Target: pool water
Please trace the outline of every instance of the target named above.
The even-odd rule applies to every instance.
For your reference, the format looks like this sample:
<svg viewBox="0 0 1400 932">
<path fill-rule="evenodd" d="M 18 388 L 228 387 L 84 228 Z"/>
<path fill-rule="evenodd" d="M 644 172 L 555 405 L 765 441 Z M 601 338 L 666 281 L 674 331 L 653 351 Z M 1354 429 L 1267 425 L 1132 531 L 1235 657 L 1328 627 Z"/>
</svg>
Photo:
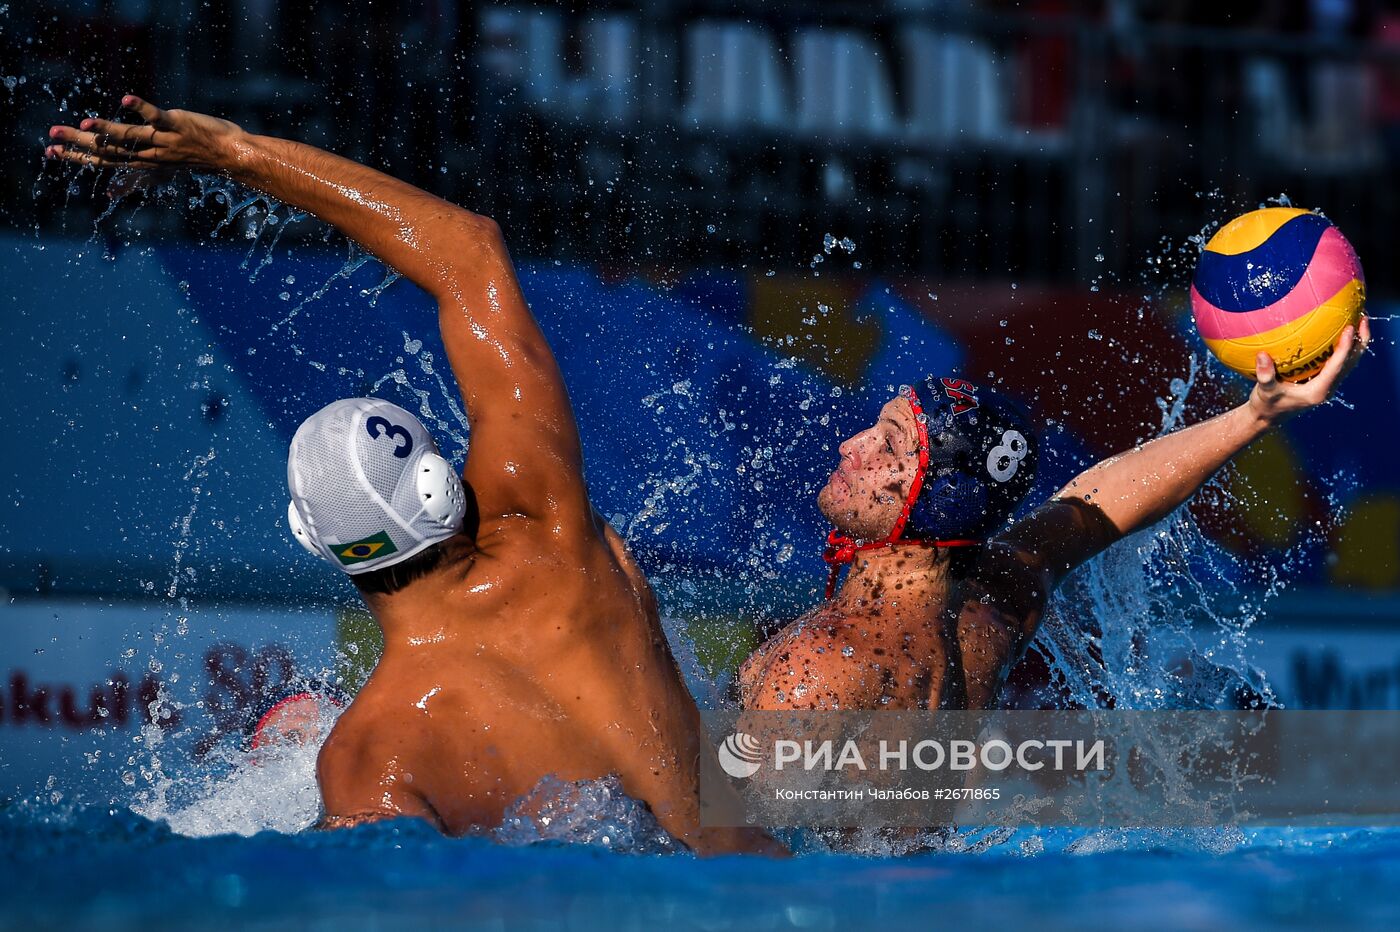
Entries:
<svg viewBox="0 0 1400 932">
<path fill-rule="evenodd" d="M 319 809 L 313 747 L 278 766 L 220 759 L 217 766 L 191 763 L 175 741 L 150 727 L 131 751 L 130 781 L 116 798 L 85 793 L 79 747 L 39 795 L 0 802 L 0 928 L 197 926 L 371 928 L 461 927 L 754 930 L 940 927 L 954 923 L 1038 928 L 1400 928 L 1400 829 L 1232 828 L 1186 831 L 1057 830 L 967 831 L 924 853 L 901 857 L 876 838 L 836 854 L 814 836 L 791 836 L 800 856 L 784 861 L 670 854 L 635 801 L 620 797 L 603 781 L 553 792 L 570 803 L 548 833 L 529 820 L 510 820 L 493 837 L 444 838 L 422 822 L 402 821 L 328 833 L 309 831 Z M 1118 708 L 1227 708 L 1244 692 L 1272 698 L 1271 686 L 1252 665 L 1252 630 L 1309 550 L 1309 538 L 1269 560 L 1238 558 L 1206 539 L 1184 509 L 1167 521 L 1116 546 L 1067 582 L 1040 635 L 1053 702 L 1092 707 L 1111 697 Z M 686 443 L 666 441 L 662 461 L 614 462 L 589 455 L 598 475 L 662 477 L 639 512 L 614 522 L 643 541 L 671 524 L 685 528 L 707 508 L 730 515 L 729 499 L 692 496 L 700 463 L 723 462 L 726 425 L 714 426 L 709 412 L 732 402 L 691 404 L 689 380 L 639 402 L 670 423 L 708 424 Z M 711 708 L 724 689 L 700 667 L 730 668 L 752 647 L 724 629 L 710 639 L 667 629 L 696 700 Z M 755 365 L 753 385 L 781 386 L 751 407 L 782 413 L 836 400 L 835 387 L 818 393 L 777 357 Z M 268 385 L 299 384 L 328 374 L 308 366 L 260 321 L 260 333 L 233 355 L 241 366 L 270 365 Z M 164 623 L 152 661 L 190 652 L 181 594 L 177 622 Z M 1160 400 L 1163 432 L 1181 423 L 1195 365 Z M 225 280 L 190 258 L 188 279 L 220 293 L 204 302 L 201 312 L 218 315 Z M 603 345 L 591 329 L 586 341 L 558 344 L 579 371 L 590 370 Z M 788 481 L 794 446 L 744 453 Z M 783 565 L 783 537 L 764 531 L 750 566 Z M 213 494 L 194 470 L 178 486 L 210 521 Z M 423 353 L 421 398 L 455 404 Z M 686 617 L 710 617 L 705 600 L 662 593 L 662 602 Z M 575 384 L 586 424 L 610 424 L 589 403 L 587 381 Z M 176 599 L 185 536 L 175 542 L 167 601 Z M 374 386 L 404 374 L 400 360 L 362 362 L 370 374 L 392 367 Z M 428 335 L 403 330 L 405 355 L 418 355 Z M 322 314 L 338 331 L 370 316 Z M 359 389 L 343 374 L 324 390 L 342 395 Z M 771 490 L 774 513 L 788 515 L 791 495 Z M 754 433 L 797 440 L 779 421 Z M 287 273 L 265 276 L 273 304 Z M 224 540 L 219 530 L 194 530 L 193 542 Z M 694 354 L 716 352 L 707 330 Z M 1241 608 L 1237 586 L 1253 594 Z"/>
<path fill-rule="evenodd" d="M 489 837 L 444 838 L 426 823 L 407 819 L 324 833 L 311 828 L 320 810 L 315 778 L 316 746 L 289 745 L 249 751 L 228 749 L 214 761 L 157 771 L 136 795 L 98 803 L 99 793 L 49 791 L 0 803 L 0 929 L 73 928 L 222 927 L 576 929 L 823 929 L 928 927 L 952 919 L 996 928 L 1019 922 L 1047 929 L 1117 928 L 1400 927 L 1400 828 L 1236 827 L 1161 830 L 969 828 L 928 839 L 920 854 L 897 856 L 910 845 L 870 832 L 830 840 L 812 832 L 782 833 L 798 855 L 786 861 L 743 856 L 705 859 L 681 852 L 615 778 L 567 783 L 546 777 Z"/>
<path fill-rule="evenodd" d="M 1023 923 L 1046 929 L 1133 928 L 1210 929 L 1267 925 L 1280 928 L 1400 927 L 1400 830 L 1298 828 L 1165 833 L 1073 830 L 1022 832 L 978 851 L 948 851 L 901 858 L 812 853 L 787 861 L 628 854 L 577 845 L 506 846 L 484 838 L 446 839 L 424 824 L 403 820 L 341 831 L 188 837 L 124 810 L 34 811 L 15 805 L 0 816 L 0 928 L 70 927 L 235 926 L 318 928 L 402 928 L 433 927 L 573 929 L 832 929 L 944 925 L 953 920 L 1000 927 Z"/>
<path fill-rule="evenodd" d="M 1204 830 L 972 829 L 949 837 L 920 854 L 903 856 L 887 841 L 863 838 L 839 852 L 812 835 L 792 834 L 795 859 L 700 858 L 671 853 L 644 809 L 605 780 L 539 789 L 558 806 L 549 828 L 515 817 L 490 837 L 444 838 L 425 824 L 406 820 L 326 833 L 309 830 L 319 812 L 314 745 L 251 761 L 234 751 L 198 767 L 163 745 L 158 729 L 146 728 L 142 779 L 125 795 L 104 798 L 83 792 L 71 772 L 43 793 L 0 804 L 0 928 L 194 926 L 372 928 L 443 927 L 573 929 L 821 929 L 930 927 L 953 921 L 1000 927 L 1023 923 L 1038 928 L 1400 928 L 1400 828 L 1220 828 Z M 1129 641 L 1201 635 L 1187 628 L 1181 607 L 1149 599 L 1165 581 L 1143 572 L 1200 539 L 1180 515 L 1168 533 L 1154 532 L 1114 548 L 1079 578 L 1080 605 L 1115 621 L 1099 639 L 1106 657 L 1125 652 Z M 1108 665 L 1102 687 L 1138 706 L 1209 707 L 1221 690 L 1203 679 L 1188 692 L 1148 691 L 1147 686 L 1170 682 L 1159 664 Z M 1097 686 L 1072 676 L 1082 646 L 1072 635 L 1080 626 L 1068 616 L 1047 629 L 1073 698 L 1088 699 Z M 687 680 L 703 705 L 715 702 L 716 685 L 700 675 L 691 646 L 671 631 Z M 1227 682 L 1243 681 L 1249 667 L 1219 667 Z M 1109 593 L 1115 603 L 1099 606 L 1091 596 Z"/>
</svg>

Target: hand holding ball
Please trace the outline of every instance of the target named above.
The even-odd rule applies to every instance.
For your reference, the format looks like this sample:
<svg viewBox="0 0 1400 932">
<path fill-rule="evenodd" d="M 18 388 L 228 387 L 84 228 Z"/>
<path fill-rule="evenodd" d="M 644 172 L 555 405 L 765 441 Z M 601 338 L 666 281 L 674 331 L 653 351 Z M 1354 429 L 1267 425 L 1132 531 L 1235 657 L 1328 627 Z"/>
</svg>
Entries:
<svg viewBox="0 0 1400 932">
<path fill-rule="evenodd" d="M 1257 354 L 1262 351 L 1272 356 L 1280 379 L 1294 383 L 1317 376 L 1332 353 L 1341 332 L 1360 321 L 1365 299 L 1364 275 L 1354 250 L 1333 224 L 1321 215 L 1301 209 L 1280 207 L 1255 210 L 1228 223 L 1211 238 L 1200 257 L 1190 293 L 1195 322 L 1209 350 L 1229 368 L 1251 377 L 1255 374 Z"/>
</svg>

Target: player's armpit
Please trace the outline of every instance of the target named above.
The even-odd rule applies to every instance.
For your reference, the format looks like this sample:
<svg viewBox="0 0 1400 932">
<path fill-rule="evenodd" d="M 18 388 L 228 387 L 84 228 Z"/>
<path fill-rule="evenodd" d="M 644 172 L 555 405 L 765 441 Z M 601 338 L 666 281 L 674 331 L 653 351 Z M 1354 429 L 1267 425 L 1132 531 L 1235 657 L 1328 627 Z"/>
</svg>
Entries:
<svg viewBox="0 0 1400 932">
<path fill-rule="evenodd" d="M 992 700 L 1010 663 L 1021 654 L 1036 632 L 1056 578 L 1042 553 L 1016 542 L 997 537 L 986 544 L 969 576 L 956 584 L 948 604 L 945 623 L 958 653 L 953 673 L 961 681 L 950 681 L 942 699 L 943 704 L 966 702 L 969 708 L 984 708 Z"/>
<path fill-rule="evenodd" d="M 1059 498 L 1049 501 L 987 543 L 968 577 L 957 585 L 948 606 L 948 624 L 960 653 L 963 681 L 945 697 L 945 701 L 959 701 L 953 692 L 962 692 L 969 708 L 985 708 L 993 699 L 1011 663 L 1020 657 L 1038 630 L 1051 592 L 1070 571 L 1120 538 L 1120 533 L 1097 506 L 1074 498 Z"/>
<path fill-rule="evenodd" d="M 992 707 L 1009 668 L 1030 638 L 1041 617 L 1038 611 L 1018 617 L 1013 617 L 976 597 L 974 589 L 965 590 L 953 623 L 957 662 L 944 681 L 939 703 L 942 708 L 986 709 Z"/>
<path fill-rule="evenodd" d="M 1075 568 L 1121 538 L 1122 534 L 1097 505 L 1074 497 L 1057 497 L 1047 502 L 1000 534 L 991 544 L 1005 544 L 1018 554 L 1017 563 L 1049 573 L 1051 589 Z M 1003 575 L 1011 568 L 1002 559 Z"/>
<path fill-rule="evenodd" d="M 330 830 L 355 827 L 359 825 L 381 820 L 398 817 L 400 814 L 380 811 L 341 815 L 334 815 L 326 814 L 312 827 L 316 830 Z"/>
</svg>

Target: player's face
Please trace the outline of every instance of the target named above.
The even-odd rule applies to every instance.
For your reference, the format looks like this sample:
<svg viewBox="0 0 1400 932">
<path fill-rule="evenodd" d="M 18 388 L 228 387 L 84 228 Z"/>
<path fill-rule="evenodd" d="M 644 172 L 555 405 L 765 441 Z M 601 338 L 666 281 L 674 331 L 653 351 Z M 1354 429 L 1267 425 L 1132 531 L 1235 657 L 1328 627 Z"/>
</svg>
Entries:
<svg viewBox="0 0 1400 932">
<path fill-rule="evenodd" d="M 901 511 L 918 466 L 917 428 L 912 408 L 906 398 L 898 397 L 884 405 L 875 424 L 846 440 L 839 447 L 841 462 L 818 494 L 818 507 L 826 518 L 839 529 L 856 538 L 881 539 L 890 533 Z"/>
</svg>

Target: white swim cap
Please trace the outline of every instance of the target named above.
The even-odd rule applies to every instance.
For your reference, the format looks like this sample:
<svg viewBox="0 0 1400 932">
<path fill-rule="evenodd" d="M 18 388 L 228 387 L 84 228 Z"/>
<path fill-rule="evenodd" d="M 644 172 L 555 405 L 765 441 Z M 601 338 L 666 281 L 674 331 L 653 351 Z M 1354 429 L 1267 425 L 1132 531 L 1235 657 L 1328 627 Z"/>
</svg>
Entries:
<svg viewBox="0 0 1400 932">
<path fill-rule="evenodd" d="M 463 523 L 464 495 L 457 472 L 441 457 L 430 434 L 412 414 L 392 403 L 368 397 L 334 401 L 311 416 L 299 427 L 291 442 L 288 464 L 289 505 L 288 522 L 295 537 L 309 550 L 353 575 L 393 565 L 457 533 Z"/>
</svg>

